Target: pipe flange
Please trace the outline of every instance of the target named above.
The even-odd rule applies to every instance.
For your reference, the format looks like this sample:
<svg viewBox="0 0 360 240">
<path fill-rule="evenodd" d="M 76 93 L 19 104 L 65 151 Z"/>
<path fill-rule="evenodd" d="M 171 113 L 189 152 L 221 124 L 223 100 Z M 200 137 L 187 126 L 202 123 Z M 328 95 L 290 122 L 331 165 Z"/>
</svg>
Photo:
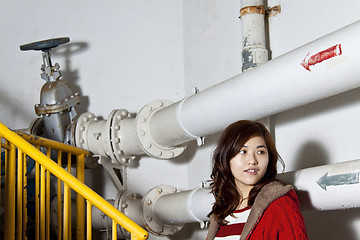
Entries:
<svg viewBox="0 0 360 240">
<path fill-rule="evenodd" d="M 126 118 L 132 118 L 132 115 L 127 110 L 123 109 L 118 109 L 112 111 L 108 118 L 107 126 L 110 131 L 110 142 L 109 142 L 111 150 L 112 150 L 111 159 L 116 159 L 117 162 L 123 165 L 129 165 L 136 157 L 135 155 L 127 156 L 122 150 L 121 135 L 120 131 L 121 127 L 121 121 Z"/>
<path fill-rule="evenodd" d="M 75 143 L 77 147 L 85 149 L 88 149 L 87 142 L 87 131 L 90 124 L 94 121 L 98 121 L 98 118 L 92 113 L 88 112 L 81 115 L 79 117 L 76 124 L 75 133 Z"/>
<path fill-rule="evenodd" d="M 39 104 L 35 105 L 35 111 L 38 116 L 44 115 L 47 114 L 55 114 L 66 110 L 80 103 L 80 97 L 78 93 L 75 93 L 62 101 L 58 103 L 52 104 L 47 104 L 41 105 Z"/>
<path fill-rule="evenodd" d="M 107 149 L 106 153 L 114 163 L 116 158 L 114 153 L 112 143 L 111 144 L 112 140 L 110 137 L 111 135 L 111 128 L 113 119 L 115 114 L 116 114 L 117 110 L 113 110 L 109 115 L 107 121 L 106 120 L 105 132 L 102 134 L 104 134 L 103 143 L 105 145 L 105 149 Z M 105 139 L 105 143 L 104 141 Z"/>
<path fill-rule="evenodd" d="M 159 236 L 165 236 L 174 235 L 182 229 L 185 224 L 170 225 L 161 223 L 157 220 L 155 215 L 154 210 L 155 203 L 159 197 L 169 194 L 171 194 L 179 192 L 177 188 L 167 185 L 161 185 L 152 189 L 144 196 L 142 201 L 143 213 L 143 221 L 147 230 L 153 234 Z"/>
<path fill-rule="evenodd" d="M 118 193 L 115 199 L 114 206 L 120 211 L 127 216 L 130 217 L 129 215 L 130 215 L 127 210 L 129 207 L 130 202 L 136 200 L 141 201 L 142 197 L 138 194 L 135 193 L 128 190 L 126 190 Z M 124 228 L 120 225 L 118 225 L 120 230 L 122 234 L 126 239 L 130 239 L 131 237 L 131 233 L 129 232 Z"/>
<path fill-rule="evenodd" d="M 146 105 L 140 110 L 136 119 L 136 127 L 137 125 L 136 134 L 141 147 L 145 153 L 155 158 L 160 159 L 169 159 L 174 158 L 180 155 L 187 147 L 181 146 L 177 147 L 161 146 L 156 143 L 151 137 L 148 124 L 149 124 L 151 117 L 155 112 L 168 106 L 174 104 L 170 101 L 166 100 L 156 100 Z"/>
</svg>

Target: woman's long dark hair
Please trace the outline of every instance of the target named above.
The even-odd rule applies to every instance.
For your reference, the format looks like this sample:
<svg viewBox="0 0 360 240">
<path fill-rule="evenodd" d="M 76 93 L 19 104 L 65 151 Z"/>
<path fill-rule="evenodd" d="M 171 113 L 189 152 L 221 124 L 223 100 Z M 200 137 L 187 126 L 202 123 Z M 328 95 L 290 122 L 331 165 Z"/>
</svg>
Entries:
<svg viewBox="0 0 360 240">
<path fill-rule="evenodd" d="M 241 195 L 238 191 L 230 167 L 230 160 L 237 155 L 246 142 L 253 137 L 259 136 L 264 138 L 268 150 L 269 160 L 267 169 L 263 178 L 250 190 L 248 201 L 248 206 L 252 206 L 257 195 L 263 186 L 270 182 L 275 180 L 277 173 L 277 162 L 280 157 L 277 151 L 273 140 L 269 132 L 263 124 L 255 121 L 242 120 L 230 124 L 223 132 L 213 153 L 213 168 L 211 176 L 212 180 L 210 184 L 215 200 L 212 210 L 209 215 L 213 214 L 220 225 L 226 224 L 225 218 L 234 211 L 243 199 Z"/>
</svg>

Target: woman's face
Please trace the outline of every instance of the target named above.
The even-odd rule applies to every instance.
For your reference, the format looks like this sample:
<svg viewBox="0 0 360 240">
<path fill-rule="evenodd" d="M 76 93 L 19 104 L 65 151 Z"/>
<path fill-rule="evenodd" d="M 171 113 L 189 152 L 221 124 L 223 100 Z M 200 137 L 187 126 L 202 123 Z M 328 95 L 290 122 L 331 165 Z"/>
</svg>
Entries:
<svg viewBox="0 0 360 240">
<path fill-rule="evenodd" d="M 230 160 L 230 165 L 231 171 L 238 189 L 241 193 L 243 197 L 247 197 L 252 187 L 258 183 L 262 179 L 266 172 L 269 160 L 268 150 L 265 141 L 263 137 L 256 136 L 248 140 L 241 149 L 239 153 Z"/>
</svg>

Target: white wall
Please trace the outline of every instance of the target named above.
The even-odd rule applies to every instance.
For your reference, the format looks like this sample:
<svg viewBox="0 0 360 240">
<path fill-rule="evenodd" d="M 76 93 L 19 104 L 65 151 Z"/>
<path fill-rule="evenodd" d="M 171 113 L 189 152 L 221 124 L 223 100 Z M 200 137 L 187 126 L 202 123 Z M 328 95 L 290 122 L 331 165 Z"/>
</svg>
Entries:
<svg viewBox="0 0 360 240">
<path fill-rule="evenodd" d="M 193 93 L 195 87 L 201 90 L 241 73 L 241 21 L 239 17 L 240 0 L 173 1 L 161 0 L 148 0 L 69 1 L 56 1 L 34 0 L 21 2 L 0 0 L 0 51 L 0 121 L 12 128 L 25 128 L 35 118 L 34 105 L 39 103 L 39 93 L 43 82 L 40 78 L 41 53 L 37 52 L 20 52 L 19 46 L 26 43 L 56 37 L 69 36 L 71 43 L 54 51 L 52 60 L 60 64 L 66 78 L 75 90 L 83 96 L 79 111 L 89 111 L 106 118 L 113 109 L 124 108 L 131 112 L 138 112 L 143 105 L 156 99 L 167 99 L 175 102 Z M 346 161 L 359 158 L 360 126 L 357 120 L 360 114 L 359 89 L 279 114 L 271 118 L 274 125 L 276 142 L 280 153 L 285 161 L 287 171 L 323 164 Z M 360 6 L 360 2 L 353 0 L 344 1 L 326 0 L 311 1 L 307 0 L 268 0 L 268 6 L 281 5 L 282 12 L 269 20 L 270 46 L 273 59 L 297 47 L 360 19 L 357 10 Z M 198 186 L 200 182 L 209 178 L 211 167 L 210 157 L 218 136 L 207 137 L 205 146 L 197 148 L 195 143 L 190 143 L 187 151 L 177 159 L 166 161 L 144 157 L 129 168 L 129 189 L 142 195 L 159 184 L 169 184 L 183 190 L 191 189 Z M 360 238 L 360 209 L 352 210 L 304 213 L 310 239 L 345 239 L 354 240 Z M 105 198 L 114 198 L 117 193 L 105 173 L 98 170 L 88 172 L 86 178 L 99 184 L 98 178 L 104 179 L 98 190 Z M 197 224 L 188 224 L 178 235 L 163 239 L 205 239 L 206 230 L 200 231 Z M 360 33 L 353 33 L 355 42 Z M 159 239 L 151 235 L 149 239 Z"/>
</svg>

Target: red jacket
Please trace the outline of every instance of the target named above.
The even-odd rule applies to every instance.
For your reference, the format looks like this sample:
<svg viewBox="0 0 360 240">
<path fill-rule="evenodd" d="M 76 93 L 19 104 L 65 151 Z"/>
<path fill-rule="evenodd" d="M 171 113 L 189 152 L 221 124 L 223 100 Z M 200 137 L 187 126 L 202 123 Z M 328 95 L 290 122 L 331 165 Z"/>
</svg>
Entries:
<svg viewBox="0 0 360 240">
<path fill-rule="evenodd" d="M 279 182 L 275 181 L 264 186 L 257 196 L 253 205 L 249 216 L 242 233 L 240 240 L 306 240 L 308 239 L 303 218 L 299 210 L 299 202 L 293 186 L 289 185 L 284 185 Z M 211 217 L 208 235 L 208 240 L 213 240 L 218 229 L 218 223 Z"/>
<path fill-rule="evenodd" d="M 284 240 L 304 240 L 308 239 L 303 218 L 299 210 L 299 204 L 297 196 L 294 190 L 291 190 L 290 192 L 272 202 L 263 213 L 254 226 L 252 230 L 246 239 L 249 240 L 269 239 Z"/>
</svg>

